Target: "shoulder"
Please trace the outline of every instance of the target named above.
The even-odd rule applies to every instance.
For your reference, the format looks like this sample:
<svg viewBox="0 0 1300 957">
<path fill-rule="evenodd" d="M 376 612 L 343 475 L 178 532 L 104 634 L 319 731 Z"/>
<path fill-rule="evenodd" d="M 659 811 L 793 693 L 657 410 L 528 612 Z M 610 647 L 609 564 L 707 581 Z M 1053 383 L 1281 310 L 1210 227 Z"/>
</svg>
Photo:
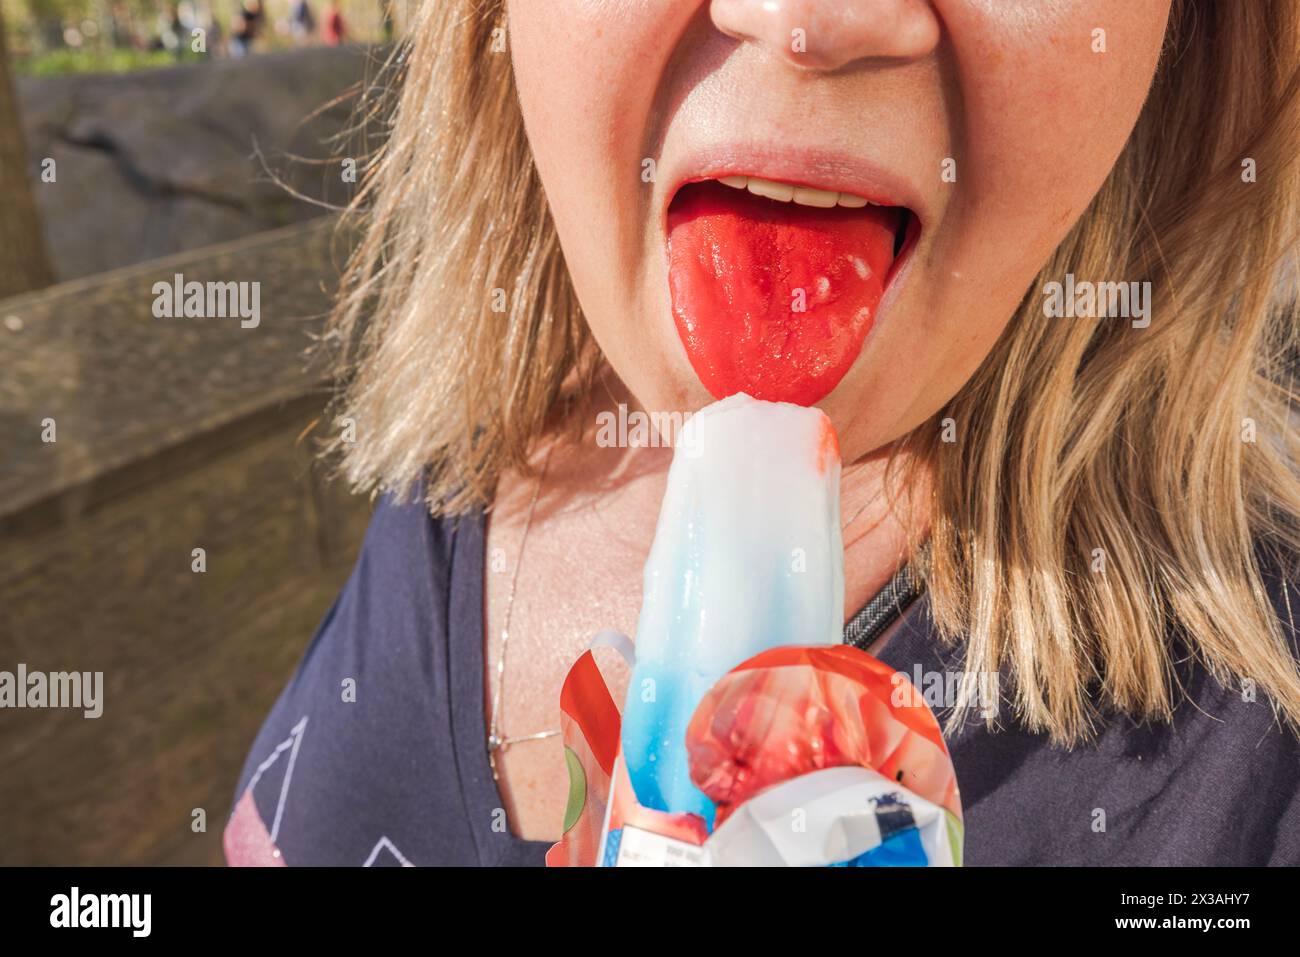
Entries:
<svg viewBox="0 0 1300 957">
<path fill-rule="evenodd" d="M 423 501 L 402 502 L 386 496 L 379 500 L 366 533 L 350 586 L 372 584 L 369 577 L 379 575 L 387 582 L 400 584 L 404 580 L 413 585 L 426 581 L 430 575 L 436 577 L 450 568 L 458 535 L 472 534 L 481 528 L 481 513 L 445 518 L 434 518 Z"/>
<path fill-rule="evenodd" d="M 995 734 L 973 721 L 949 742 L 967 809 L 968 860 L 972 863 L 1178 865 L 1225 865 L 1300 864 L 1300 740 L 1262 688 L 1211 669 L 1172 633 L 1169 639 L 1178 692 L 1172 720 L 1139 722 L 1108 712 L 1091 741 L 1068 749 L 1052 747 L 1044 736 L 1030 733 L 1012 719 Z M 1258 567 L 1282 633 L 1296 654 L 1296 615 L 1300 615 L 1297 564 L 1287 552 L 1261 547 Z"/>
<path fill-rule="evenodd" d="M 1199 711 L 1198 717 L 1213 722 L 1226 732 L 1234 731 L 1255 745 L 1273 745 L 1292 755 L 1300 754 L 1300 737 L 1280 720 L 1273 700 L 1256 681 L 1222 673 L 1205 665 L 1201 656 L 1191 654 L 1184 643 L 1175 639 L 1172 646 L 1184 667 L 1177 667 L 1177 674 L 1189 694 L 1191 709 Z M 1300 557 L 1293 551 L 1266 540 L 1257 540 L 1254 550 L 1257 565 L 1267 601 L 1293 667 L 1300 667 L 1300 623 L 1295 616 L 1300 615 Z M 1300 761 L 1292 768 L 1300 785 Z"/>
<path fill-rule="evenodd" d="M 1169 791 L 1181 796 L 1185 814 L 1222 817 L 1214 839 L 1225 842 L 1213 859 L 1246 863 L 1300 864 L 1300 737 L 1258 681 L 1218 673 L 1189 658 L 1187 667 L 1178 671 L 1187 697 L 1177 706 L 1173 727 L 1162 745 L 1185 762 L 1181 781 L 1170 783 Z M 1294 664 L 1300 661 L 1296 614 L 1300 612 L 1300 567 L 1295 552 L 1268 542 L 1257 542 L 1255 552 L 1262 582 L 1278 628 Z"/>
<path fill-rule="evenodd" d="M 444 765 L 451 760 L 447 737 L 449 699 L 448 635 L 459 606 L 467 608 L 473 577 L 468 566 L 455 576 L 456 562 L 476 563 L 481 578 L 482 514 L 435 520 L 422 502 L 404 504 L 385 498 L 377 505 L 352 573 L 312 637 L 290 681 L 282 691 L 251 748 L 238 781 L 235 808 L 226 831 L 227 859 L 232 863 L 277 863 L 281 853 L 293 864 L 362 863 L 373 850 L 379 835 L 410 855 L 431 827 L 419 829 Z"/>
<path fill-rule="evenodd" d="M 431 631 L 445 631 L 457 555 L 469 561 L 473 552 L 481 556 L 481 516 L 433 519 L 423 502 L 400 503 L 386 496 L 377 503 L 355 565 L 344 587 L 318 627 L 286 692 L 291 699 L 300 684 L 341 674 L 355 676 L 391 673 L 391 663 L 429 652 Z M 336 694 L 337 683 L 329 689 Z"/>
</svg>

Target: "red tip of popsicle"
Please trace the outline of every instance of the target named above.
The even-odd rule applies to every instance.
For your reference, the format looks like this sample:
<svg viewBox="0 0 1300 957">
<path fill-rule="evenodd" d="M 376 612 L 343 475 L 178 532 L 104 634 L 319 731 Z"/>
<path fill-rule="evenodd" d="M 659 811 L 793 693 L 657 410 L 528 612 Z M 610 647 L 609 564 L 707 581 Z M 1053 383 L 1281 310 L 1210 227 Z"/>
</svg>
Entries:
<svg viewBox="0 0 1300 957">
<path fill-rule="evenodd" d="M 840 464 L 840 450 L 838 442 L 838 438 L 830 419 L 823 414 L 822 419 L 818 453 L 818 461 L 817 465 L 820 472 L 825 473 L 832 464 L 836 465 Z"/>
</svg>

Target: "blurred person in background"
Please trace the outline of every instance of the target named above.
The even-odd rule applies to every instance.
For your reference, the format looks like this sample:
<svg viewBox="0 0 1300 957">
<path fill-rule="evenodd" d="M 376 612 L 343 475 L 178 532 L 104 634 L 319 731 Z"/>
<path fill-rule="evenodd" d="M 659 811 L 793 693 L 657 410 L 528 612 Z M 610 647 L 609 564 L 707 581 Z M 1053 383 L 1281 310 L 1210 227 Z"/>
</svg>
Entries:
<svg viewBox="0 0 1300 957">
<path fill-rule="evenodd" d="M 290 17 L 290 33 L 298 43 L 305 43 L 315 31 L 315 17 L 307 0 L 295 0 Z"/>
<path fill-rule="evenodd" d="M 260 0 L 245 0 L 233 23 L 230 41 L 230 56 L 239 57 L 249 54 L 263 17 L 263 12 Z"/>
<path fill-rule="evenodd" d="M 339 8 L 336 4 L 331 2 L 326 6 L 322 26 L 322 38 L 325 45 L 338 46 L 345 40 L 345 25 Z"/>
<path fill-rule="evenodd" d="M 158 35 L 153 45 L 156 49 L 163 49 L 178 57 L 182 54 L 189 37 L 189 30 L 186 20 L 177 4 L 170 4 L 160 11 L 158 22 Z"/>
</svg>

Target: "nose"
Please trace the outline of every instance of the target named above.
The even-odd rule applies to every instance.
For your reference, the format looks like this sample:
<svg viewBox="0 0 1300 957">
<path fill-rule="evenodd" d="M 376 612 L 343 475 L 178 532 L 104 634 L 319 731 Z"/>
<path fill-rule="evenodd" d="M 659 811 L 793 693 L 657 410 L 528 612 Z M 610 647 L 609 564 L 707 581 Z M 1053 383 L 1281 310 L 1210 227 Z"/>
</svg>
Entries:
<svg viewBox="0 0 1300 957">
<path fill-rule="evenodd" d="M 940 32 L 939 20 L 929 0 L 710 0 L 710 16 L 717 30 L 741 41 L 760 44 L 793 66 L 822 71 L 833 71 L 857 60 L 874 58 L 913 59 L 927 55 L 938 43 Z"/>
</svg>

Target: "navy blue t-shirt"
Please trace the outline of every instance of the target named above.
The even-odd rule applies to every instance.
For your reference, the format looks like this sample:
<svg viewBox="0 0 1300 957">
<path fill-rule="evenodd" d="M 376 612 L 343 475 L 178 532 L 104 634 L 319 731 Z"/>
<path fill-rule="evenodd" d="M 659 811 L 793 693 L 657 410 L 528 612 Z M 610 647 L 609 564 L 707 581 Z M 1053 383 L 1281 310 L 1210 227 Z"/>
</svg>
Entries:
<svg viewBox="0 0 1300 957">
<path fill-rule="evenodd" d="M 259 733 L 238 781 L 235 807 L 224 838 L 230 863 L 319 865 L 541 865 L 550 842 L 523 841 L 500 827 L 502 803 L 487 762 L 483 691 L 484 517 L 479 511 L 457 519 L 433 519 L 422 504 L 398 505 L 383 500 L 375 513 L 356 567 Z M 1003 730 L 989 732 L 976 712 L 949 741 L 964 810 L 966 865 L 1231 865 L 1300 864 L 1300 741 L 1278 723 L 1268 700 L 1224 687 L 1193 663 L 1180 672 L 1187 693 L 1170 724 L 1139 726 L 1124 718 L 1111 719 L 1093 742 L 1069 751 L 1009 724 L 1009 710 L 1001 711 Z M 924 596 L 913 604 L 879 657 L 913 679 L 960 670 L 961 649 L 939 646 Z M 1297 639 L 1285 610 L 1298 596 L 1278 583 L 1273 597 L 1290 640 Z"/>
</svg>

